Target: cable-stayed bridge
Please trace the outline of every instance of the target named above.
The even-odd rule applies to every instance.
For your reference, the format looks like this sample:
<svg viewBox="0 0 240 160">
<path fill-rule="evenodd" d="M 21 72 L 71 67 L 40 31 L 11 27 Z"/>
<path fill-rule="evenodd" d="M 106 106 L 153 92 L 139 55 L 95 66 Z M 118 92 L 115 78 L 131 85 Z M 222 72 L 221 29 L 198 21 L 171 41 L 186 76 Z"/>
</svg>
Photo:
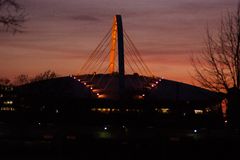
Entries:
<svg viewBox="0 0 240 160">
<path fill-rule="evenodd" d="M 82 83 L 87 87 L 99 98 L 112 98 L 116 99 L 123 98 L 127 98 L 144 99 L 145 95 L 152 89 L 157 86 L 161 79 L 154 76 L 148 67 L 143 60 L 138 50 L 129 36 L 123 27 L 122 19 L 121 15 L 115 15 L 112 26 L 104 37 L 95 49 L 91 54 L 80 70 L 80 74 L 73 77 Z"/>
<path fill-rule="evenodd" d="M 219 94 L 208 90 L 187 84 L 170 80 L 164 79 L 160 77 L 154 76 L 148 66 L 146 65 L 137 48 L 124 28 L 121 15 L 116 15 L 114 18 L 113 23 L 109 30 L 89 56 L 80 69 L 79 74 L 66 77 L 61 77 L 54 79 L 35 83 L 27 85 L 21 87 L 21 94 L 30 98 L 31 102 L 34 96 L 35 97 L 34 102 L 40 100 L 40 105 L 42 105 L 42 99 L 46 99 L 47 102 L 52 101 L 51 103 L 59 103 L 60 106 L 63 103 L 67 103 L 66 106 L 72 104 L 76 106 L 83 102 L 88 105 L 88 104 L 92 105 L 92 103 L 99 104 L 104 100 L 104 105 L 119 105 L 120 107 L 126 104 L 148 106 L 159 107 L 168 106 L 180 108 L 183 107 L 195 107 L 199 108 L 213 106 L 219 103 L 222 98 Z M 67 102 L 65 99 L 71 99 L 71 102 Z M 46 97 L 41 99 L 40 97 Z"/>
</svg>

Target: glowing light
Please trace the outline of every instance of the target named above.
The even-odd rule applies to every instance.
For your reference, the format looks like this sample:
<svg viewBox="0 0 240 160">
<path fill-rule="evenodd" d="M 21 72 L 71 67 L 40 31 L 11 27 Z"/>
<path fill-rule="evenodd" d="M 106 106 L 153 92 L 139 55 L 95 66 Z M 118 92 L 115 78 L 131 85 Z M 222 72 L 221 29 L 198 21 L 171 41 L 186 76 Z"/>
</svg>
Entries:
<svg viewBox="0 0 240 160">
<path fill-rule="evenodd" d="M 11 107 L 1 107 L 0 111 L 1 110 L 2 111 L 15 111 L 15 108 Z"/>
<path fill-rule="evenodd" d="M 119 112 L 120 110 L 121 109 L 113 108 L 91 108 L 91 111 L 96 111 L 104 113 L 115 112 Z"/>
<path fill-rule="evenodd" d="M 102 99 L 100 98 L 106 98 L 107 96 L 108 95 L 104 94 L 97 93 L 98 98 Z"/>
<path fill-rule="evenodd" d="M 104 130 L 107 130 L 108 129 L 106 125 L 104 128 Z"/>
<path fill-rule="evenodd" d="M 194 133 L 197 133 L 197 131 L 198 130 L 194 129 Z"/>
<path fill-rule="evenodd" d="M 137 99 L 144 99 L 145 95 L 146 94 L 141 94 L 143 95 L 135 95 L 134 98 Z"/>
<path fill-rule="evenodd" d="M 117 35 L 116 37 L 117 33 L 117 20 L 115 16 L 114 15 L 114 19 L 112 29 L 112 41 L 110 53 L 110 65 L 109 70 L 111 75 L 112 73 L 113 75 L 115 67 L 115 62 L 114 64 L 115 60 L 116 45 L 116 41 Z"/>
<path fill-rule="evenodd" d="M 82 80 L 78 79 L 79 82 Z"/>
<path fill-rule="evenodd" d="M 8 105 L 14 104 L 13 103 L 13 101 L 4 101 L 3 104 Z"/>
<path fill-rule="evenodd" d="M 93 90 L 93 87 L 90 87 L 91 90 Z"/>
<path fill-rule="evenodd" d="M 161 112 L 165 114 L 169 113 L 169 108 L 161 108 Z"/>
<path fill-rule="evenodd" d="M 154 82 L 157 84 L 158 84 L 158 81 Z"/>
<path fill-rule="evenodd" d="M 203 114 L 203 110 L 195 109 L 194 112 L 196 114 Z"/>
<path fill-rule="evenodd" d="M 88 83 L 84 82 L 84 86 L 85 85 Z"/>
<path fill-rule="evenodd" d="M 170 109 L 168 108 L 155 108 L 155 111 L 165 114 L 168 114 L 170 111 Z"/>
<path fill-rule="evenodd" d="M 59 113 L 59 111 L 60 110 L 56 109 L 56 113 Z"/>
<path fill-rule="evenodd" d="M 92 92 L 97 93 L 101 91 L 100 89 L 93 89 Z"/>
<path fill-rule="evenodd" d="M 227 119 L 226 121 L 225 119 L 224 123 L 228 123 Z"/>
</svg>

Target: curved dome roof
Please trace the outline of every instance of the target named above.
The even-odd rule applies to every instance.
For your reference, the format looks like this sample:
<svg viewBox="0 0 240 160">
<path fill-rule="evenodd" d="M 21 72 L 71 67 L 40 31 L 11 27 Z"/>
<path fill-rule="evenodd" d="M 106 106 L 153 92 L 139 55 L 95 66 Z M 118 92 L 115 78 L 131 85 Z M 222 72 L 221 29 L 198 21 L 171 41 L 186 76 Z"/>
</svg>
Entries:
<svg viewBox="0 0 240 160">
<path fill-rule="evenodd" d="M 89 75 L 82 75 L 74 77 L 63 77 L 31 83 L 23 86 L 19 87 L 18 91 L 20 94 L 25 96 L 52 97 L 75 98 L 80 99 L 99 99 L 120 100 L 119 90 L 119 86 L 118 75 L 106 74 L 98 74 L 94 75 L 93 74 Z M 201 103 L 212 103 L 220 100 L 221 98 L 220 94 L 198 87 L 187 84 L 174 81 L 170 80 L 162 79 L 151 77 L 140 76 L 136 74 L 131 75 L 125 75 L 125 88 L 124 97 L 131 100 L 138 99 L 144 99 L 149 100 L 152 102 L 164 102 L 173 103 L 171 102 L 197 103 L 201 106 Z"/>
<path fill-rule="evenodd" d="M 82 84 L 81 84 L 72 78 L 70 77 L 59 77 L 61 78 L 48 79 L 50 80 L 45 80 L 34 82 L 18 87 L 17 91 L 18 93 L 24 96 L 29 96 L 52 97 L 68 97 L 84 99 L 85 98 L 90 98 L 92 97 L 92 93 L 90 92 L 88 88 L 87 88 Z"/>
<path fill-rule="evenodd" d="M 215 103 L 221 99 L 222 97 L 220 93 L 213 92 L 202 88 L 191 85 L 184 83 L 174 81 L 170 80 L 162 79 L 158 86 L 151 91 L 150 95 L 149 95 L 151 99 L 159 101 L 172 101 L 190 103 L 196 103 L 200 105 L 202 104 L 200 103 Z"/>
</svg>

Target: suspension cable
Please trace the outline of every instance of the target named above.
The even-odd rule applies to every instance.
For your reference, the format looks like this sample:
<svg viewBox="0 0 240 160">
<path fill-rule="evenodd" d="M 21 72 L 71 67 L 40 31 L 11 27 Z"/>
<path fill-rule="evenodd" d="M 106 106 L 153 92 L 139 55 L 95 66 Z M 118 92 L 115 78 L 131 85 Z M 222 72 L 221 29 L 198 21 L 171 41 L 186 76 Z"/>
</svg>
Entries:
<svg viewBox="0 0 240 160">
<path fill-rule="evenodd" d="M 111 27 L 110 29 L 104 37 L 97 46 L 94 50 L 90 55 L 83 65 L 80 70 L 81 73 L 84 69 L 85 68 L 90 64 L 87 63 L 91 63 L 92 59 L 97 56 L 95 55 L 98 54 L 99 51 L 104 44 L 109 38 L 111 31 Z"/>
<path fill-rule="evenodd" d="M 134 44 L 129 36 L 125 30 L 124 32 L 124 36 L 125 34 L 126 39 L 133 48 L 133 50 L 137 58 L 140 60 L 141 64 L 150 75 L 153 76 L 153 75 L 149 68 L 144 62 L 142 58 L 140 53 Z"/>
</svg>

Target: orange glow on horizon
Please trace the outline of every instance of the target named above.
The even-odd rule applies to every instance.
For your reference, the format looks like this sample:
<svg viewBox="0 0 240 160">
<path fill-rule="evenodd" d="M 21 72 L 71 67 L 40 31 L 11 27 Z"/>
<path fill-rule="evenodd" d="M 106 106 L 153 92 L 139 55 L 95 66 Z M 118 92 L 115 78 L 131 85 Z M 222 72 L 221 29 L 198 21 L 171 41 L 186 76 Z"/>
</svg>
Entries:
<svg viewBox="0 0 240 160">
<path fill-rule="evenodd" d="M 0 78 L 9 78 L 13 83 L 17 75 L 24 74 L 28 74 L 30 78 L 49 69 L 55 72 L 60 76 L 67 76 L 71 74 L 77 75 L 82 65 L 92 51 L 109 29 L 112 23 L 112 16 L 119 12 L 123 16 L 124 22 L 124 30 L 128 32 L 135 45 L 141 53 L 143 59 L 155 76 L 164 77 L 167 79 L 193 84 L 193 80 L 191 76 L 192 70 L 189 58 L 192 54 L 199 54 L 203 49 L 205 29 L 206 23 L 209 22 L 209 27 L 213 32 L 218 28 L 218 24 L 221 20 L 221 14 L 227 10 L 232 11 L 236 9 L 237 4 L 236 0 L 221 1 L 217 0 L 202 2 L 191 0 L 188 3 L 176 0 L 170 1 L 154 1 L 152 4 L 145 0 L 140 3 L 133 3 L 130 1 L 124 0 L 117 2 L 109 0 L 102 2 L 95 0 L 90 1 L 84 0 L 80 1 L 72 0 L 59 2 L 54 0 L 50 6 L 48 1 L 39 1 L 23 0 L 22 4 L 31 17 L 23 26 L 24 33 L 14 34 L 1 32 L 0 41 Z M 110 59 L 111 67 L 110 72 L 114 71 L 113 55 Z M 114 47 L 115 40 L 112 44 Z M 207 9 L 211 6 L 211 10 Z M 111 38 L 115 38 L 113 34 Z"/>
</svg>

